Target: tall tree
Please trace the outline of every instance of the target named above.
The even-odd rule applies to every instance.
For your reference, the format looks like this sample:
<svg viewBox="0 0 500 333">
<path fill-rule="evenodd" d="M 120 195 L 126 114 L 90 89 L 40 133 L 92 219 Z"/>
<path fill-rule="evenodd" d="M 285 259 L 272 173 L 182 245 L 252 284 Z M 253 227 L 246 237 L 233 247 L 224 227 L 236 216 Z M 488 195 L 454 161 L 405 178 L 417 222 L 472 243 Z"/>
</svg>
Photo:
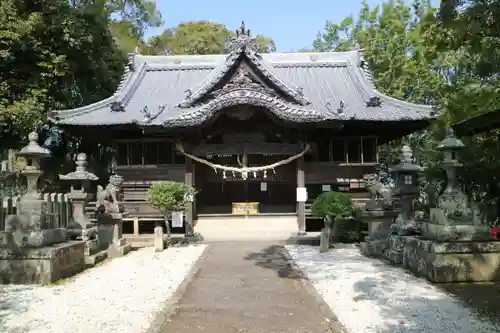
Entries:
<svg viewBox="0 0 500 333">
<path fill-rule="evenodd" d="M 102 99 L 112 94 L 119 82 L 125 61 L 121 52 L 117 49 L 109 31 L 106 17 L 89 7 L 76 7 L 64 0 L 48 0 L 35 2 L 18 0 L 0 2 L 0 119 L 7 124 L 2 129 L 0 143 L 3 147 L 15 145 L 19 138 L 23 136 L 35 126 L 44 123 L 50 110 L 76 107 Z"/>
<path fill-rule="evenodd" d="M 444 126 L 500 106 L 499 63 L 499 48 L 494 46 L 499 42 L 499 1 L 472 0 L 468 1 L 442 1 L 442 7 L 438 14 L 428 1 L 415 0 L 408 4 L 401 0 L 390 0 L 372 8 L 365 2 L 356 20 L 350 16 L 338 23 L 327 22 L 325 31 L 319 34 L 313 45 L 317 51 L 342 50 L 361 48 L 372 72 L 378 89 L 392 96 L 414 102 L 433 103 L 439 111 L 439 117 L 426 132 L 416 133 L 388 145 L 386 151 L 394 157 L 403 141 L 413 147 L 416 156 L 430 171 L 439 161 L 434 148 L 437 142 L 443 138 Z M 469 147 L 463 154 L 465 167 L 462 174 L 463 184 L 477 197 L 499 197 L 498 188 L 500 165 L 497 157 L 500 153 L 497 141 L 499 130 L 471 138 L 463 138 Z"/>
<path fill-rule="evenodd" d="M 437 20 L 433 23 L 433 30 L 441 32 L 437 34 L 429 33 L 428 39 L 439 53 L 444 54 L 454 53 L 460 55 L 460 66 L 455 68 L 455 79 L 445 88 L 442 103 L 446 112 L 442 114 L 443 122 L 452 123 L 486 112 L 500 109 L 500 1 L 496 0 L 484 1 L 480 0 L 456 1 L 442 0 L 441 6 Z M 500 149 L 498 142 L 500 130 L 494 130 L 465 140 L 469 147 L 464 153 L 465 165 L 463 176 L 464 184 L 483 201 L 495 200 L 500 197 L 498 185 L 500 181 L 500 164 L 498 160 Z"/>
<path fill-rule="evenodd" d="M 156 0 L 70 0 L 69 3 L 74 8 L 90 10 L 90 9 L 103 15 L 110 21 L 118 21 L 116 22 L 127 21 L 132 29 L 129 33 L 142 37 L 147 29 L 153 27 L 158 27 L 163 23 L 161 13 L 156 9 Z"/>
<path fill-rule="evenodd" d="M 162 33 L 149 39 L 148 43 L 149 47 L 148 54 L 162 54 L 166 53 L 175 54 L 219 54 L 227 52 L 227 42 L 230 37 L 234 35 L 234 32 L 227 29 L 225 25 L 209 21 L 201 20 L 203 21 L 191 21 L 182 23 L 175 27 L 167 29 Z M 276 46 L 273 40 L 262 35 L 255 35 L 257 51 L 263 53 L 267 53 L 276 51 Z"/>
<path fill-rule="evenodd" d="M 362 2 L 362 7 L 356 20 L 351 16 L 346 17 L 339 23 L 327 22 L 323 33 L 318 33 L 317 39 L 313 42 L 313 46 L 316 51 L 344 51 L 361 48 L 369 67 L 373 74 L 377 88 L 394 97 L 416 102 L 431 103 L 439 91 L 441 79 L 430 65 L 430 61 L 420 41 L 424 24 L 433 17 L 435 10 L 427 0 L 414 0 L 411 6 L 407 6 L 404 0 L 390 0 L 371 8 L 366 1 Z M 420 79 L 415 83 L 415 75 Z"/>
</svg>

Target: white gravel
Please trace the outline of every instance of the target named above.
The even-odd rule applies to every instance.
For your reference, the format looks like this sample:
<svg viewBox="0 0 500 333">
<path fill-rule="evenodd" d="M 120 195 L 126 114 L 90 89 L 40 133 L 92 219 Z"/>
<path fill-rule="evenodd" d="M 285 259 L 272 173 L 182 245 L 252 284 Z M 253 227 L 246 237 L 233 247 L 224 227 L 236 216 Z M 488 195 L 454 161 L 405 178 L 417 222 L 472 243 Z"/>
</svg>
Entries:
<svg viewBox="0 0 500 333">
<path fill-rule="evenodd" d="M 90 269 L 59 285 L 45 287 L 35 286 L 0 286 L 0 332 L 5 333 L 101 333 L 105 332 L 128 333 L 141 333 L 147 330 L 157 314 L 182 282 L 204 250 L 206 245 L 184 247 L 171 247 L 160 253 L 154 253 L 152 248 L 144 248 Z"/>
<path fill-rule="evenodd" d="M 439 332 L 468 333 L 485 333 L 500 332 L 500 328 L 478 318 L 457 299 L 439 290 L 428 282 L 407 273 L 402 269 L 388 265 L 378 260 L 362 256 L 357 248 L 338 249 L 325 253 L 319 253 L 318 247 L 290 245 L 286 247 L 296 263 L 304 272 L 336 316 L 349 333 L 435 333 Z"/>
</svg>

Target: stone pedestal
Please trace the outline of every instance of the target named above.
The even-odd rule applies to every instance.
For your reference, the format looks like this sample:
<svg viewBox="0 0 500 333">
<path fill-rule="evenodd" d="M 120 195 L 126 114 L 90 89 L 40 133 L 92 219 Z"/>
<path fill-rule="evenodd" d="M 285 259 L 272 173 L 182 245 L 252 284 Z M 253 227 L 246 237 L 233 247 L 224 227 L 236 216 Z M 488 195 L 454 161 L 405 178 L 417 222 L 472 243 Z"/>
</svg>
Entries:
<svg viewBox="0 0 500 333">
<path fill-rule="evenodd" d="M 416 275 L 424 277 L 433 282 L 440 283 L 463 282 L 475 282 L 496 281 L 500 281 L 500 241 L 479 241 L 457 242 L 438 242 L 430 240 L 422 240 L 417 237 L 406 237 L 403 252 L 403 267 L 411 271 Z"/>
<path fill-rule="evenodd" d="M 98 237 L 98 226 L 88 221 L 87 217 L 84 214 L 84 208 L 89 195 L 86 193 L 81 193 L 73 192 L 69 194 L 73 202 L 73 218 L 68 227 L 68 235 L 70 239 L 81 240 L 84 242 L 85 250 L 84 249 L 86 266 L 93 266 L 107 258 L 107 252 L 100 249 Z"/>
<path fill-rule="evenodd" d="M 368 223 L 369 235 L 365 240 L 366 241 L 360 243 L 360 248 L 363 255 L 374 257 L 385 257 L 386 250 L 389 248 L 390 244 L 389 238 L 392 230 L 391 227 L 393 225 L 395 217 L 398 215 L 398 211 L 392 210 L 389 211 L 385 210 L 364 210 L 362 218 L 364 222 Z"/>
<path fill-rule="evenodd" d="M 471 241 L 488 241 L 492 240 L 490 228 L 488 224 L 482 224 L 478 216 L 474 214 L 467 214 L 470 216 L 464 216 L 464 221 L 454 221 L 447 218 L 446 214 L 447 210 L 439 208 L 430 208 L 430 219 L 429 223 L 423 223 L 421 227 L 421 238 L 444 242 Z"/>
<path fill-rule="evenodd" d="M 0 283 L 5 284 L 47 284 L 65 278 L 69 277 L 81 272 L 85 269 L 84 250 L 84 243 L 80 241 L 71 241 L 59 244 L 37 248 L 0 248 Z"/>
<path fill-rule="evenodd" d="M 122 256 L 130 252 L 131 250 L 131 245 L 127 244 L 122 234 L 123 216 L 121 213 L 111 213 L 109 214 L 104 214 L 98 217 L 98 236 L 100 249 L 107 250 L 108 257 L 113 258 L 113 257 Z"/>
</svg>

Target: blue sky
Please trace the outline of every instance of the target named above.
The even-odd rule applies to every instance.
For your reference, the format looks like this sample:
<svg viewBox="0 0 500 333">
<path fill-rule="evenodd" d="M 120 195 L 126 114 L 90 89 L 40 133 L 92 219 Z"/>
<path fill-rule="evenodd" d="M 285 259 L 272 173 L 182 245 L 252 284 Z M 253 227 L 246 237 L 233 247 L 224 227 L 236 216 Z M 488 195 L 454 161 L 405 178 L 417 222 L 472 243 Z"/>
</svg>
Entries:
<svg viewBox="0 0 500 333">
<path fill-rule="evenodd" d="M 166 27 L 171 27 L 185 21 L 198 20 L 209 20 L 224 24 L 230 29 L 233 30 L 239 27 L 241 20 L 245 21 L 247 28 L 251 29 L 252 35 L 261 34 L 274 39 L 277 45 L 278 51 L 288 52 L 310 47 L 318 31 L 323 30 L 326 20 L 338 22 L 350 14 L 357 15 L 361 6 L 361 0 L 312 0 L 308 1 L 260 0 L 246 1 L 230 0 L 190 0 L 178 1 L 156 0 L 158 9 L 162 12 Z M 147 31 L 147 37 L 161 32 L 164 28 Z M 374 6 L 381 2 L 380 0 L 368 0 L 369 6 Z"/>
</svg>

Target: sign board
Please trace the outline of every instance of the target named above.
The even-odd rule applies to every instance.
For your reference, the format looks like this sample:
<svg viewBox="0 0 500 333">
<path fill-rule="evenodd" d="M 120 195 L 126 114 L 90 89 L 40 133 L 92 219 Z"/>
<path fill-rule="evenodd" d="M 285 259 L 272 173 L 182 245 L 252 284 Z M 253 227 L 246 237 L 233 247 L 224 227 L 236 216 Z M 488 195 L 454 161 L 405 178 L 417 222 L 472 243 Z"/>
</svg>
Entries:
<svg viewBox="0 0 500 333">
<path fill-rule="evenodd" d="M 298 202 L 306 202 L 308 198 L 307 189 L 304 187 L 299 187 L 296 189 L 297 201 Z"/>
<path fill-rule="evenodd" d="M 235 202 L 233 203 L 232 204 L 232 214 L 245 215 L 259 214 L 259 203 L 257 202 Z"/>
<path fill-rule="evenodd" d="M 331 191 L 331 185 L 329 184 L 325 184 L 327 185 L 322 185 L 322 192 L 327 192 Z"/>
<path fill-rule="evenodd" d="M 260 189 L 262 192 L 266 192 L 267 190 L 267 183 L 265 182 L 261 182 L 260 185 Z"/>
<path fill-rule="evenodd" d="M 181 211 L 179 212 L 172 212 L 172 227 L 175 228 L 182 228 L 183 226 L 183 217 L 184 213 Z"/>
</svg>

